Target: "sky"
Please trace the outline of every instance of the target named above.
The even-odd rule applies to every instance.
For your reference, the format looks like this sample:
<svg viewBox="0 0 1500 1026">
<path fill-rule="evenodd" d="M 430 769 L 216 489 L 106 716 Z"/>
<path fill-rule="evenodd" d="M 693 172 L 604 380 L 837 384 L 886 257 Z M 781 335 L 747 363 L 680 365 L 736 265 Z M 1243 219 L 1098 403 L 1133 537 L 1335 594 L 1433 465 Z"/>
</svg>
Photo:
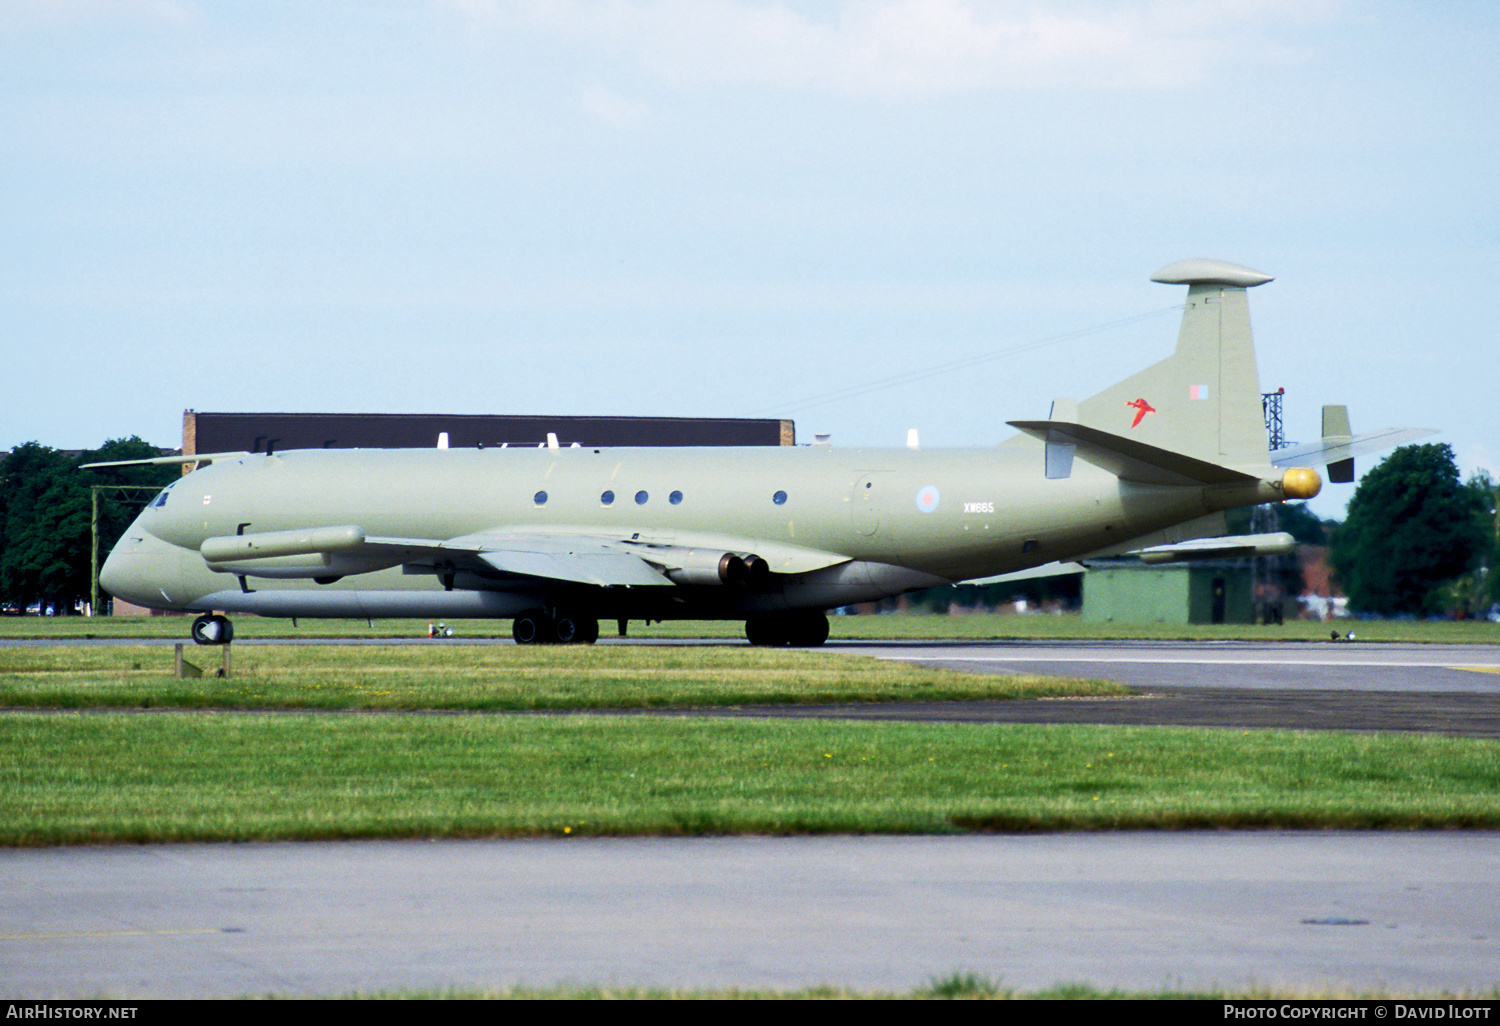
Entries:
<svg viewBox="0 0 1500 1026">
<path fill-rule="evenodd" d="M 994 445 L 1014 433 L 1005 421 L 1045 417 L 1053 397 L 1084 398 L 1172 351 L 1185 290 L 1148 281 L 1157 268 L 1186 256 L 1232 260 L 1277 278 L 1249 292 L 1263 389 L 1284 388 L 1288 439 L 1314 441 L 1323 403 L 1347 403 L 1355 430 L 1421 425 L 1454 448 L 1461 471 L 1500 474 L 1500 356 L 1494 324 L 1500 266 L 1500 6 L 1486 0 L 1433 3 L 1338 0 L 488 0 L 258 0 L 0 0 L 0 450 L 30 441 L 84 449 L 121 436 L 180 446 L 182 410 L 792 417 L 800 442 L 829 432 L 835 445 L 902 445 L 915 427 L 924 446 Z M 1339 518 L 1354 486 L 1327 486 L 1313 510 Z"/>
</svg>

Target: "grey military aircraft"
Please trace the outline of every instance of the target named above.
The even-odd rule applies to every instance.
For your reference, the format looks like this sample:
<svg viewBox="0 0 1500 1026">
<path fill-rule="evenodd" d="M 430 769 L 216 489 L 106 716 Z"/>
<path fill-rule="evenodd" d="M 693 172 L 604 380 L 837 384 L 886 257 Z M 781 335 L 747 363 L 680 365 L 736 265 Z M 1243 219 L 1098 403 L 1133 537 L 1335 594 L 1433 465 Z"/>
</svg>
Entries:
<svg viewBox="0 0 1500 1026">
<path fill-rule="evenodd" d="M 101 583 L 112 594 L 152 608 L 200 611 L 191 633 L 202 644 L 222 643 L 233 637 L 226 611 L 285 617 L 510 618 L 519 643 L 588 643 L 597 639 L 601 620 L 743 619 L 752 644 L 817 646 L 828 637 L 827 609 L 955 582 L 1072 569 L 1079 558 L 1135 552 L 1150 560 L 1288 550 L 1288 535 L 1223 537 L 1225 509 L 1314 496 L 1322 485 L 1315 468 L 1428 433 L 1409 429 L 1350 436 L 1345 414 L 1322 444 L 1269 453 L 1245 292 L 1271 277 L 1221 260 L 1192 259 L 1163 267 L 1152 280 L 1189 287 L 1174 354 L 1084 401 L 1056 399 L 1048 419 L 1011 421 L 1019 433 L 997 447 L 947 450 L 842 448 L 829 445 L 741 448 L 541 448 L 326 450 L 196 455 L 154 461 L 199 464 L 157 496 L 127 531 L 102 568 Z"/>
</svg>

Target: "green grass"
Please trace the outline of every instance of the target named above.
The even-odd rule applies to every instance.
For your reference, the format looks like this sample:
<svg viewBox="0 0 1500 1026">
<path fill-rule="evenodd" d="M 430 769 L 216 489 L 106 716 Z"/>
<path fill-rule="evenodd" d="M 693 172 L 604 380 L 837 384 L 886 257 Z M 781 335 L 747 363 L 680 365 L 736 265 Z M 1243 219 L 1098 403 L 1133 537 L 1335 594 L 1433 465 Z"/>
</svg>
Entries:
<svg viewBox="0 0 1500 1026">
<path fill-rule="evenodd" d="M 833 640 L 984 639 L 1124 639 L 1298 641 L 1328 641 L 1330 630 L 1353 631 L 1359 640 L 1416 643 L 1500 643 L 1500 624 L 1478 621 L 1290 621 L 1283 626 L 1240 625 L 1086 624 L 1080 616 L 981 614 L 943 615 L 897 613 L 878 615 L 830 617 Z M 190 617 L 61 617 L 0 617 L 0 638 L 187 638 Z M 358 638 L 425 637 L 428 620 L 405 620 L 297 620 L 239 615 L 233 617 L 237 638 Z M 632 638 L 744 638 L 742 621 L 674 621 L 646 625 L 634 620 L 628 629 Z M 457 636 L 509 638 L 510 621 L 463 620 L 447 622 Z M 606 639 L 615 632 L 612 621 L 601 624 Z"/>
<path fill-rule="evenodd" d="M 828 652 L 692 646 L 515 647 L 434 644 L 414 646 L 255 645 L 235 648 L 232 679 L 175 680 L 170 646 L 44 646 L 0 649 L 0 704 L 38 709 L 133 709 L 153 712 L 10 712 L 0 718 L 0 844 L 348 837 L 864 833 L 1170 828 L 1500 828 L 1500 743 L 1416 736 L 1071 726 L 1019 726 L 578 715 L 567 717 L 493 714 L 505 710 L 665 707 L 1123 693 L 1114 684 L 954 673 Z M 188 647 L 193 657 L 213 666 L 219 652 Z M 329 710 L 296 715 L 255 710 Z"/>
<path fill-rule="evenodd" d="M 164 713 L 11 713 L 0 716 L 0 845 L 42 845 L 105 842 L 400 837 L 880 833 L 1181 828 L 1500 828 L 1500 746 L 1491 741 L 1402 736 L 1059 726 L 956 725 L 618 716 Z"/>
<path fill-rule="evenodd" d="M 202 678 L 174 679 L 174 653 L 169 646 L 43 646 L 0 649 L 0 707 L 29 708 L 130 707 L 134 708 L 496 710 L 624 708 L 1015 698 L 1129 694 L 1120 684 L 1029 675 L 968 674 L 832 652 L 724 647 L 597 646 L 589 647 L 416 645 L 412 646 L 254 645 L 233 648 L 230 679 L 213 678 L 222 650 L 188 645 L 185 657 L 210 673 Z"/>
</svg>

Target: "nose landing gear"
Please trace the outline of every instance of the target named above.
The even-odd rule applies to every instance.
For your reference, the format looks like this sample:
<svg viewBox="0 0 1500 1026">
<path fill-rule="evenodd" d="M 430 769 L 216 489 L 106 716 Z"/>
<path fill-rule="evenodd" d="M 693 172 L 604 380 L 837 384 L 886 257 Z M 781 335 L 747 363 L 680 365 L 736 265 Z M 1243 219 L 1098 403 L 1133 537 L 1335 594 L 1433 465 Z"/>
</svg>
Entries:
<svg viewBox="0 0 1500 1026">
<path fill-rule="evenodd" d="M 200 645 L 222 645 L 230 643 L 233 638 L 233 623 L 225 616 L 214 614 L 205 614 L 196 618 L 191 625 L 191 636 L 193 641 Z"/>
</svg>

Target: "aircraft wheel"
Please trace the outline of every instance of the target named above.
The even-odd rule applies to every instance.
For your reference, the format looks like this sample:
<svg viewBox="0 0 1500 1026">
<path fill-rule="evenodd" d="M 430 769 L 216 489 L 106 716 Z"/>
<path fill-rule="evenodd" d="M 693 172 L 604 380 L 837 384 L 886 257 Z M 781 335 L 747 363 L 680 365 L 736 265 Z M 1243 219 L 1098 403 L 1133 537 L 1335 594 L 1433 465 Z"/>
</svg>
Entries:
<svg viewBox="0 0 1500 1026">
<path fill-rule="evenodd" d="M 798 615 L 789 626 L 788 644 L 795 647 L 818 647 L 825 643 L 829 635 L 830 625 L 826 615 L 819 612 Z"/>
<path fill-rule="evenodd" d="M 757 615 L 746 618 L 746 635 L 751 645 L 760 647 L 783 646 L 788 643 L 788 638 L 782 618 L 765 615 Z"/>
<path fill-rule="evenodd" d="M 781 615 L 759 615 L 748 618 L 746 622 L 746 635 L 753 646 L 768 646 L 817 647 L 825 642 L 829 633 L 829 621 L 821 611 Z"/>
<path fill-rule="evenodd" d="M 560 612 L 553 622 L 553 640 L 559 644 L 593 644 L 598 639 L 598 620 L 577 616 L 569 612 Z"/>
<path fill-rule="evenodd" d="M 216 645 L 227 644 L 232 641 L 233 635 L 232 622 L 224 616 L 205 614 L 195 618 L 191 626 L 191 636 L 193 641 L 200 645 Z"/>
<path fill-rule="evenodd" d="M 551 621 L 542 610 L 529 610 L 518 615 L 513 622 L 513 638 L 517 644 L 528 645 L 545 643 L 552 640 L 553 626 Z"/>
</svg>

